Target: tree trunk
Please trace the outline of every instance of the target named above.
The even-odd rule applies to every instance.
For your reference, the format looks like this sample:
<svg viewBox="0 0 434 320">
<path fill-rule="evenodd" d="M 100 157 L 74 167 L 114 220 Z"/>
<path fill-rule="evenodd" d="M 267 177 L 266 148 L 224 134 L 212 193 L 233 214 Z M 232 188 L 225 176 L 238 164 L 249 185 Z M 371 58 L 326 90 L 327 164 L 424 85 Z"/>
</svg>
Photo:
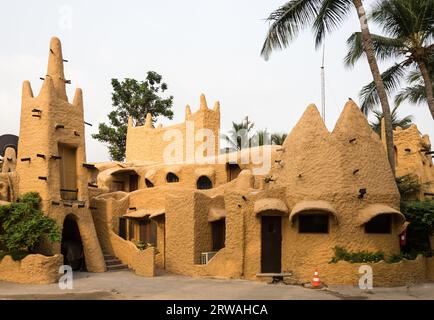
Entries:
<svg viewBox="0 0 434 320">
<path fill-rule="evenodd" d="M 385 126 L 387 155 L 393 174 L 395 174 L 395 161 L 393 137 L 393 131 L 391 113 L 387 95 L 375 55 L 372 38 L 368 26 L 366 14 L 363 5 L 362 0 L 353 0 L 353 3 L 357 10 L 361 28 L 363 47 L 367 57 L 376 88 L 380 101 L 383 113 Z"/>
<path fill-rule="evenodd" d="M 433 119 L 434 119 L 434 100 L 433 87 L 433 83 L 425 63 L 423 60 L 418 60 L 417 63 L 421 72 L 424 81 L 427 98 L 428 106 Z"/>
</svg>

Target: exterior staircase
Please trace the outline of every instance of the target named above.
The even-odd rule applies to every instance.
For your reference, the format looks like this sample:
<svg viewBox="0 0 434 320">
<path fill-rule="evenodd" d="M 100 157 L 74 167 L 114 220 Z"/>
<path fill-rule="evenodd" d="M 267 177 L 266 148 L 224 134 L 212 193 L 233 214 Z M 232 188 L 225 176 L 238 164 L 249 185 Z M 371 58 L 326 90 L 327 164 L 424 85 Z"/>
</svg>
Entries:
<svg viewBox="0 0 434 320">
<path fill-rule="evenodd" d="M 122 263 L 117 257 L 111 254 L 105 253 L 103 253 L 106 266 L 108 272 L 119 271 L 129 270 L 128 266 L 127 265 Z"/>
</svg>

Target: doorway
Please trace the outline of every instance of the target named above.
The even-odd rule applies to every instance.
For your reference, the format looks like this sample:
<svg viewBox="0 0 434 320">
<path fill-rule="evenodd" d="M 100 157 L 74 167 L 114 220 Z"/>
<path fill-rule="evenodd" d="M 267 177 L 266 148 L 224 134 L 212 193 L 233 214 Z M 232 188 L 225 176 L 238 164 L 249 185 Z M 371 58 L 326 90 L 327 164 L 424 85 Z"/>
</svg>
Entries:
<svg viewBox="0 0 434 320">
<path fill-rule="evenodd" d="M 83 250 L 83 246 L 80 233 L 75 217 L 71 214 L 66 216 L 63 225 L 61 247 L 61 252 L 64 258 L 64 264 L 71 266 L 72 270 L 77 271 L 86 271 L 85 260 Z"/>
<path fill-rule="evenodd" d="M 77 200 L 77 194 L 78 192 L 77 187 L 76 154 L 76 149 L 75 147 L 59 143 L 58 146 L 58 152 L 60 157 L 61 157 L 59 165 L 60 183 L 60 188 L 61 198 L 64 200 Z"/>
<path fill-rule="evenodd" d="M 282 232 L 281 228 L 282 220 L 281 216 L 262 216 L 261 237 L 261 273 L 281 273 L 281 252 Z"/>
</svg>

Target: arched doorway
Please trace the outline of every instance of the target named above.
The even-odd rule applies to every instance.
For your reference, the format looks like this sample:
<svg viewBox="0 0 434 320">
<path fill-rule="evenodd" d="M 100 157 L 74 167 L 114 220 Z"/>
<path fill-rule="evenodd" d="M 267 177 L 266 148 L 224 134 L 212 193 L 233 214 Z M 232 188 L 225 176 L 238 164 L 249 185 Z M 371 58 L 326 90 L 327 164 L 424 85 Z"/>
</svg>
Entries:
<svg viewBox="0 0 434 320">
<path fill-rule="evenodd" d="M 61 252 L 64 257 L 64 264 L 71 266 L 72 270 L 77 271 L 86 271 L 85 260 L 83 250 L 83 246 L 77 222 L 75 216 L 70 214 L 65 217 L 62 233 Z"/>
<path fill-rule="evenodd" d="M 200 176 L 197 181 L 197 189 L 211 189 L 213 187 L 212 182 L 207 176 Z"/>
</svg>

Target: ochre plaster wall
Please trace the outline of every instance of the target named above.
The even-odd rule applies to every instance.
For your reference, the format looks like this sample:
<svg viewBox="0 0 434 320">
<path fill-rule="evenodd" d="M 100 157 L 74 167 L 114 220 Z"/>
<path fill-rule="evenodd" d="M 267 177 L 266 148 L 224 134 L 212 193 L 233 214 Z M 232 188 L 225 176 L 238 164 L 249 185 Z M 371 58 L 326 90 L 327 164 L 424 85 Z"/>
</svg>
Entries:
<svg viewBox="0 0 434 320">
<path fill-rule="evenodd" d="M 167 147 L 174 143 L 175 136 L 179 140 L 182 152 L 177 161 L 185 161 L 192 158 L 194 160 L 195 153 L 206 140 L 203 136 L 203 128 L 211 131 L 215 142 L 209 141 L 213 155 L 217 155 L 219 151 L 220 108 L 218 101 L 212 110 L 208 108 L 204 95 L 201 95 L 200 108 L 196 113 L 191 114 L 190 107 L 186 107 L 186 122 L 176 125 L 168 127 L 160 127 L 154 128 L 152 125 L 151 115 L 148 115 L 145 125 L 134 127 L 132 118 L 129 122 L 126 146 L 126 161 L 135 161 L 139 160 L 144 161 L 165 162 L 164 153 Z"/>
<path fill-rule="evenodd" d="M 23 83 L 17 168 L 19 195 L 32 191 L 37 191 L 42 199 L 42 209 L 44 213 L 56 220 L 61 230 L 65 217 L 69 214 L 73 214 L 77 220 L 83 244 L 88 271 L 95 272 L 105 272 L 105 264 L 96 233 L 89 208 L 88 187 L 88 177 L 86 169 L 81 165 L 86 162 L 85 147 L 85 138 L 83 111 L 83 98 L 81 89 L 77 89 L 72 103 L 69 103 L 66 94 L 62 52 L 60 41 L 56 38 L 52 38 L 50 44 L 48 68 L 42 87 L 38 95 L 34 97 L 29 81 Z M 60 160 L 52 156 L 59 156 L 59 143 L 76 149 L 75 171 L 76 175 L 77 198 L 84 207 L 78 207 L 79 202 L 74 202 L 72 206 L 61 199 L 61 193 Z M 60 244 L 45 243 L 41 249 L 42 253 L 49 254 L 60 253 Z"/>
<path fill-rule="evenodd" d="M 44 284 L 57 282 L 60 277 L 59 270 L 60 266 L 63 265 L 63 255 L 46 256 L 35 254 L 30 254 L 20 261 L 14 261 L 11 256 L 7 255 L 0 262 L 0 280 L 20 283 L 37 284 Z"/>
</svg>

